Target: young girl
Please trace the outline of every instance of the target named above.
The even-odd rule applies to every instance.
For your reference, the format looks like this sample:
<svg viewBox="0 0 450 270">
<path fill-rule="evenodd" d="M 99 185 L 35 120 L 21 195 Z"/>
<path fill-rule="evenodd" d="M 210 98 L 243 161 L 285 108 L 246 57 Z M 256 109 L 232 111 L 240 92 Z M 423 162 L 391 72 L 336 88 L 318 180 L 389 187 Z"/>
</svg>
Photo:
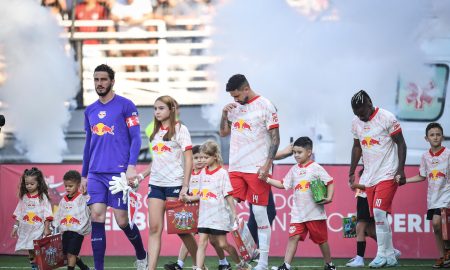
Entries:
<svg viewBox="0 0 450 270">
<path fill-rule="evenodd" d="M 196 195 L 191 196 L 183 195 L 183 201 L 200 201 L 198 230 L 199 234 L 199 246 L 197 254 L 197 270 L 201 270 L 204 265 L 205 257 L 205 252 L 207 247 L 208 239 L 218 243 L 220 247 L 228 253 L 237 265 L 237 269 L 246 269 L 250 266 L 239 259 L 236 249 L 227 242 L 226 234 L 232 230 L 233 225 L 236 220 L 236 212 L 233 198 L 229 194 L 232 190 L 231 184 L 229 179 L 228 172 L 221 167 L 223 163 L 218 144 L 212 141 L 208 141 L 202 145 L 200 149 L 205 159 L 206 166 L 200 179 L 200 192 Z"/>
<path fill-rule="evenodd" d="M 190 183 L 189 188 L 189 194 L 195 196 L 199 193 L 200 181 L 202 171 L 205 166 L 205 155 L 200 152 L 200 145 L 196 145 L 192 148 L 193 158 L 193 169 L 191 175 Z M 179 254 L 177 262 L 165 264 L 163 269 L 170 270 L 180 270 L 183 268 L 184 262 L 187 256 L 188 250 L 183 243 L 180 248 Z M 223 250 L 217 242 L 211 241 L 210 238 L 210 242 L 214 248 L 219 258 L 219 265 L 218 270 L 230 270 L 231 267 L 226 258 Z"/>
<path fill-rule="evenodd" d="M 13 237 L 19 237 L 14 251 L 24 250 L 28 250 L 31 268 L 37 270 L 38 268 L 34 260 L 35 255 L 33 241 L 51 233 L 50 228 L 50 224 L 53 219 L 51 205 L 49 201 L 48 189 L 41 171 L 34 167 L 33 168 L 25 170 L 21 178 L 19 190 L 19 202 L 13 214 L 15 221 L 11 235 Z"/>
<path fill-rule="evenodd" d="M 150 139 L 152 145 L 153 161 L 147 170 L 139 174 L 141 180 L 150 174 L 148 199 L 149 235 L 148 247 L 149 257 L 148 266 L 149 270 L 156 270 L 161 244 L 161 234 L 163 229 L 163 225 L 166 200 L 176 200 L 187 193 L 192 169 L 192 145 L 190 135 L 187 127 L 176 121 L 177 109 L 176 102 L 171 96 L 162 96 L 156 99 L 154 106 L 154 119 L 155 127 Z M 195 260 L 197 249 L 197 245 L 195 239 L 192 234 L 181 234 L 179 235 L 192 257 L 195 265 Z"/>
</svg>

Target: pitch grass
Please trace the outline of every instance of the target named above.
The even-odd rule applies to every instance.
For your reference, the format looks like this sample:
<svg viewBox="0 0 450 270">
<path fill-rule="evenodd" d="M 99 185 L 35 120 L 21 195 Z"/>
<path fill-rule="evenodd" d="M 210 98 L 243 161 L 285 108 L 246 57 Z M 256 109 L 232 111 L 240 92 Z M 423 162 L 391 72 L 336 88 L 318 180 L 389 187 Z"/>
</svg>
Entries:
<svg viewBox="0 0 450 270">
<path fill-rule="evenodd" d="M 0 255 L 0 270 L 7 269 L 15 270 L 16 269 L 30 269 L 27 257 L 23 256 L 14 256 Z M 105 260 L 105 269 L 135 269 L 134 264 L 135 257 L 122 256 L 106 257 Z M 415 270 L 431 269 L 431 267 L 434 263 L 434 260 L 403 259 L 399 259 L 399 266 L 390 269 Z M 293 262 L 294 269 L 300 270 L 307 269 L 323 269 L 323 260 L 316 258 L 295 258 Z M 211 270 L 217 270 L 218 261 L 217 257 L 207 257 L 206 262 L 207 267 Z M 169 262 L 176 261 L 176 257 L 160 257 L 158 263 L 159 269 L 163 269 L 163 265 Z M 270 257 L 270 266 L 280 266 L 283 262 L 283 258 L 279 257 Z M 333 259 L 338 268 L 345 268 L 345 264 L 349 259 Z M 93 267 L 93 257 L 83 257 L 83 260 L 88 266 Z M 192 265 L 189 257 L 186 262 L 186 266 Z M 346 268 L 349 269 L 368 269 L 367 267 L 365 268 Z M 62 266 L 61 270 L 67 268 Z M 370 261 L 366 260 L 367 265 Z"/>
</svg>

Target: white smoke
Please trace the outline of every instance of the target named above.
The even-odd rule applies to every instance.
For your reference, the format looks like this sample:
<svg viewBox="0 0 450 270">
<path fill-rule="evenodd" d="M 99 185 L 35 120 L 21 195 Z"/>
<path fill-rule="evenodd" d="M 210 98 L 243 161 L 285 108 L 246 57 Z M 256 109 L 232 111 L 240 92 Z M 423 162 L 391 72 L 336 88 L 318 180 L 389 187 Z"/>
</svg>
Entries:
<svg viewBox="0 0 450 270">
<path fill-rule="evenodd" d="M 428 35 L 440 36 L 442 28 L 449 27 L 440 17 L 448 19 L 450 13 L 442 10 L 448 11 L 449 4 L 442 1 L 403 0 L 393 1 L 350 0 L 330 1 L 330 9 L 312 20 L 303 16 L 283 1 L 261 0 L 229 0 L 219 8 L 214 20 L 215 34 L 213 38 L 214 54 L 221 56 L 221 61 L 215 66 L 213 71 L 220 86 L 218 104 L 204 109 L 205 113 L 214 124 L 218 123 L 223 105 L 233 101 L 225 89 L 225 85 L 229 77 L 239 72 L 246 75 L 252 88 L 258 93 L 272 100 L 279 110 L 280 132 L 282 139 L 281 147 L 288 144 L 289 137 L 310 136 L 315 144 L 316 157 L 319 162 L 346 163 L 350 162 L 350 151 L 353 140 L 350 131 L 350 125 L 353 115 L 350 104 L 351 95 L 364 88 L 371 96 L 375 105 L 394 111 L 397 78 L 400 70 L 410 75 L 423 72 L 424 55 L 420 48 L 420 43 Z M 434 25 L 435 32 L 424 32 Z M 324 20 L 328 15 L 336 20 Z"/>
<path fill-rule="evenodd" d="M 68 110 L 64 103 L 76 95 L 79 83 L 76 74 L 76 67 L 72 56 L 68 56 L 64 48 L 66 42 L 59 37 L 63 29 L 59 27 L 55 18 L 35 0 L 0 0 L 0 42 L 5 59 L 5 71 L 7 75 L 7 79 L 0 89 L 0 99 L 3 105 L 9 128 L 13 131 L 18 141 L 17 148 L 23 151 L 31 162 L 62 162 L 62 154 L 67 147 L 64 137 L 64 130 L 70 118 Z"/>
</svg>

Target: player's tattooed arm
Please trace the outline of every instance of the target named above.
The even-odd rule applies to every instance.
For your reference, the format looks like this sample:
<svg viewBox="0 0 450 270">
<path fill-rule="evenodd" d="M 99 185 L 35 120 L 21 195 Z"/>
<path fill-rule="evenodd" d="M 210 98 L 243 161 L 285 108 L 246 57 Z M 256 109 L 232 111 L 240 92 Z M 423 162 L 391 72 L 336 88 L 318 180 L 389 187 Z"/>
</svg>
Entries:
<svg viewBox="0 0 450 270">
<path fill-rule="evenodd" d="M 277 152 L 280 142 L 279 130 L 278 128 L 274 128 L 269 130 L 270 142 L 269 150 L 267 159 L 265 163 L 262 167 L 260 167 L 258 171 L 258 175 L 259 179 L 266 181 L 266 180 L 268 176 Z"/>
<path fill-rule="evenodd" d="M 231 132 L 231 121 L 228 120 L 228 113 L 230 113 L 233 109 L 237 107 L 237 104 L 235 103 L 230 103 L 226 105 L 225 105 L 222 111 L 222 112 L 219 135 L 222 137 L 228 136 Z"/>
</svg>

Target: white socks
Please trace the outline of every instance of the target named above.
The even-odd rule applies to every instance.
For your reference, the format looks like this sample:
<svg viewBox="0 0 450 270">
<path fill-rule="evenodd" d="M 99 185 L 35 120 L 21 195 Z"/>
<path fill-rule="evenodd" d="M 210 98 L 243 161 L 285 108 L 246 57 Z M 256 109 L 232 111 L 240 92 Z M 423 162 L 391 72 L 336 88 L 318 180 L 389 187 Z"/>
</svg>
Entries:
<svg viewBox="0 0 450 270">
<path fill-rule="evenodd" d="M 378 208 L 374 208 L 373 210 L 375 222 L 378 249 L 377 252 L 377 256 L 386 257 L 394 257 L 394 251 L 392 239 L 392 232 L 387 217 L 387 212 Z"/>
<path fill-rule="evenodd" d="M 267 206 L 253 205 L 252 207 L 255 218 L 258 228 L 258 232 L 259 246 L 260 256 L 258 264 L 259 265 L 266 267 L 268 266 L 268 257 L 270 245 L 271 231 L 270 223 L 269 222 L 267 212 Z"/>
</svg>

